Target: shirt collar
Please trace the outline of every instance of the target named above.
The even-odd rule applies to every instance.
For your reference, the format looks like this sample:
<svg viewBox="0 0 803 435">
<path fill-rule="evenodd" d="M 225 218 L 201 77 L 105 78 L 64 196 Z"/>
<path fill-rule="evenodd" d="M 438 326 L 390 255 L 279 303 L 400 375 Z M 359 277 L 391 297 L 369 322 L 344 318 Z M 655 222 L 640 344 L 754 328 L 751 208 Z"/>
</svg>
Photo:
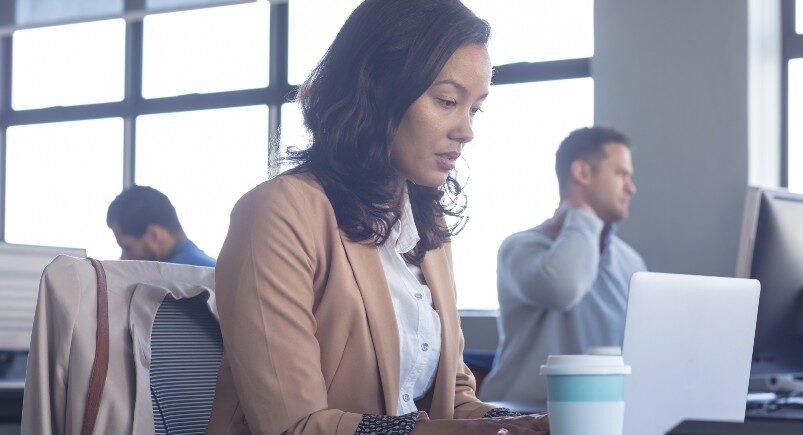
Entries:
<svg viewBox="0 0 803 435">
<path fill-rule="evenodd" d="M 611 223 L 609 230 L 601 241 L 602 247 L 602 254 L 605 255 L 609 254 L 610 249 L 610 245 L 618 229 L 618 225 L 615 223 Z"/>
<path fill-rule="evenodd" d="M 397 253 L 402 254 L 411 251 L 418 243 L 420 239 L 413 215 L 407 188 L 405 185 L 402 196 L 401 216 L 391 229 L 388 238 L 387 242 L 392 243 Z"/>
<path fill-rule="evenodd" d="M 178 255 L 197 250 L 197 248 L 195 244 L 187 238 L 185 238 L 177 243 L 166 261 L 170 261 L 172 259 L 176 258 Z"/>
</svg>

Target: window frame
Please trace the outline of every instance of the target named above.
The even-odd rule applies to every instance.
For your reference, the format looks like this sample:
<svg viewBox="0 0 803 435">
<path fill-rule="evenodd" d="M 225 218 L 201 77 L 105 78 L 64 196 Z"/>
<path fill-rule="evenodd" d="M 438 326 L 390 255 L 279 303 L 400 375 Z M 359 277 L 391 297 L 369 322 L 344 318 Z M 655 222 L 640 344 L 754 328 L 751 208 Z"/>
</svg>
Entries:
<svg viewBox="0 0 803 435">
<path fill-rule="evenodd" d="M 268 135 L 270 144 L 278 143 L 278 130 L 280 123 L 280 106 L 294 90 L 287 82 L 287 33 L 288 3 L 270 3 L 269 36 L 269 83 L 268 87 L 199 94 L 190 94 L 168 97 L 145 99 L 142 95 L 143 37 L 143 16 L 133 16 L 125 18 L 125 36 L 124 97 L 122 101 L 20 110 L 14 110 L 12 106 L 13 33 L 0 37 L 0 242 L 5 242 L 6 216 L 6 132 L 9 127 L 24 125 L 117 117 L 124 120 L 123 187 L 135 184 L 136 122 L 137 116 L 144 115 L 259 105 L 268 105 L 269 127 Z M 127 12 L 136 10 L 138 1 L 126 1 Z M 272 144 L 268 154 L 276 153 Z"/>
<path fill-rule="evenodd" d="M 298 84 L 288 84 L 289 1 L 270 3 L 269 40 L 269 83 L 268 87 L 209 93 L 184 95 L 146 99 L 142 97 L 143 36 L 143 17 L 128 15 L 125 19 L 125 58 L 124 97 L 122 101 L 71 106 L 66 106 L 21 110 L 15 110 L 11 107 L 13 42 L 11 34 L 0 37 L 0 242 L 5 241 L 6 167 L 6 131 L 11 126 L 116 117 L 124 120 L 123 187 L 131 186 L 135 183 L 136 121 L 137 116 L 188 111 L 259 105 L 268 105 L 269 161 L 273 162 L 280 151 L 280 134 L 282 105 L 291 101 L 298 89 Z M 591 57 L 534 62 L 522 62 L 494 66 L 492 85 L 529 83 L 591 77 Z M 134 10 L 142 0 L 126 0 L 126 10 Z M 798 57 L 803 57 L 803 36 L 797 38 Z M 267 170 L 267 178 L 274 176 L 278 168 L 274 165 Z M 794 14 L 793 0 L 784 0 L 787 7 L 790 3 Z"/>
<path fill-rule="evenodd" d="M 782 58 L 781 77 L 781 142 L 780 163 L 781 187 L 788 188 L 789 183 L 789 65 L 791 60 L 803 58 L 803 34 L 796 33 L 796 0 L 782 0 L 781 9 Z"/>
</svg>

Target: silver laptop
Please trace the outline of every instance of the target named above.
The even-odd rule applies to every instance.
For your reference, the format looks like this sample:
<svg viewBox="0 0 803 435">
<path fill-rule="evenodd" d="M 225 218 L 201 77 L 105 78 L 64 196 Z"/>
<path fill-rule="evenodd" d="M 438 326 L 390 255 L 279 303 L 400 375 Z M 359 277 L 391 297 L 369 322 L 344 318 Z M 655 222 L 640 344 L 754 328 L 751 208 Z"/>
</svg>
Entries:
<svg viewBox="0 0 803 435">
<path fill-rule="evenodd" d="M 760 284 L 757 280 L 638 272 L 631 278 L 622 356 L 632 368 L 632 374 L 626 379 L 624 435 L 663 435 L 684 419 L 744 421 L 745 408 L 759 298 Z"/>
</svg>

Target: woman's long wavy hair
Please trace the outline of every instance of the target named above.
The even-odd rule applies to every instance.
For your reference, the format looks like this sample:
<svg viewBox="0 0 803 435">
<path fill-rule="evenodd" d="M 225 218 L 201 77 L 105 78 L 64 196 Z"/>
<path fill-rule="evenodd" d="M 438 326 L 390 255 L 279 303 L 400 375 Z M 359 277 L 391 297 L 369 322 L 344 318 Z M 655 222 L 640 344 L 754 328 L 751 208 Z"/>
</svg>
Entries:
<svg viewBox="0 0 803 435">
<path fill-rule="evenodd" d="M 291 150 L 285 159 L 297 165 L 296 172 L 312 172 L 321 183 L 332 205 L 340 227 L 353 242 L 370 240 L 377 245 L 383 244 L 401 212 L 397 182 L 398 176 L 390 161 L 390 146 L 400 121 L 411 104 L 426 91 L 451 56 L 460 46 L 470 43 L 487 44 L 490 32 L 488 22 L 478 18 L 458 0 L 365 0 L 349 17 L 324 56 L 298 92 L 305 125 L 311 133 L 311 146 L 304 150 Z M 462 229 L 465 222 L 465 195 L 459 182 L 450 173 L 444 185 L 436 188 L 407 183 L 410 201 L 420 240 L 415 249 L 405 255 L 408 262 L 420 264 L 426 252 L 439 247 Z M 452 227 L 445 224 L 446 216 L 455 218 Z"/>
</svg>

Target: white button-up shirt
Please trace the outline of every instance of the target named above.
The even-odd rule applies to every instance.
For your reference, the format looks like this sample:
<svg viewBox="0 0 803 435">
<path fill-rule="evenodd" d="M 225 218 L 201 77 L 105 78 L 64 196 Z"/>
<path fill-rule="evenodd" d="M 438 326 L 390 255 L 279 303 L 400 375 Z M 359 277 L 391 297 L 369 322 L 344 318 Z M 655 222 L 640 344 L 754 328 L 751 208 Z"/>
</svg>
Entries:
<svg viewBox="0 0 803 435">
<path fill-rule="evenodd" d="M 408 194 L 405 188 L 400 220 L 391 228 L 388 239 L 379 249 L 380 258 L 391 296 L 400 339 L 400 388 L 397 406 L 397 415 L 417 411 L 414 400 L 424 396 L 434 381 L 440 356 L 441 342 L 441 326 L 439 316 L 433 307 L 431 293 L 427 285 L 421 283 L 422 274 L 420 268 L 407 264 L 402 255 L 415 247 L 419 240 L 418 232 L 414 220 Z"/>
</svg>

